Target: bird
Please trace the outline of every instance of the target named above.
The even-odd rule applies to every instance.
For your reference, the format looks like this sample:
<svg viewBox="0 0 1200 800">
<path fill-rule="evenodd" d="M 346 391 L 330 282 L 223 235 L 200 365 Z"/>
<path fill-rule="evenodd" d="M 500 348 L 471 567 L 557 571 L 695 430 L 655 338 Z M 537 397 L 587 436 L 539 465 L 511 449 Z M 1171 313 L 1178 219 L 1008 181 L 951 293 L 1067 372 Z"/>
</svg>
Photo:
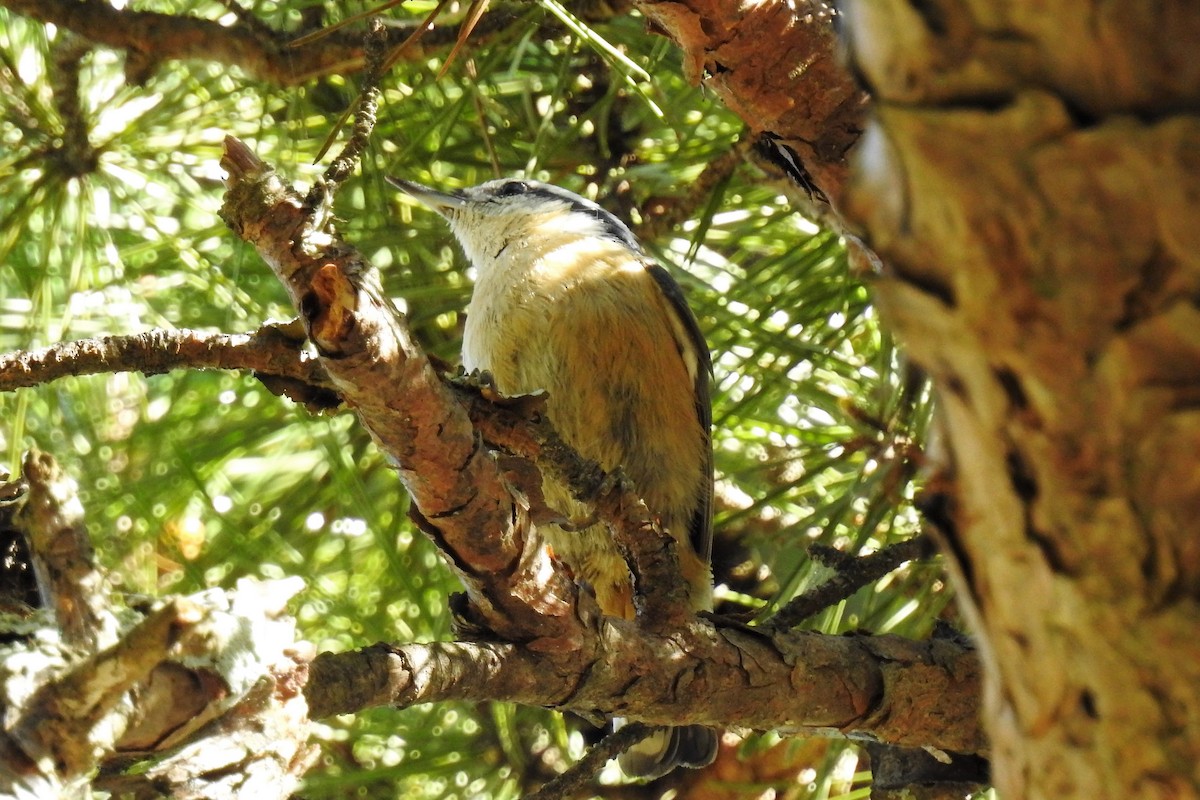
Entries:
<svg viewBox="0 0 1200 800">
<path fill-rule="evenodd" d="M 555 185 L 519 178 L 502 178 L 447 193 L 401 178 L 388 177 L 389 183 L 445 218 L 476 274 L 463 334 L 462 359 L 464 370 L 488 372 L 497 390 L 506 396 L 546 392 L 545 414 L 565 442 L 609 472 L 620 467 L 674 539 L 692 610 L 712 610 L 711 571 L 713 476 L 709 382 L 713 365 L 705 339 L 677 281 L 644 250 L 628 226 L 595 202 Z M 630 570 L 603 523 L 580 528 L 568 524 L 539 526 L 537 534 L 578 580 L 591 586 L 603 614 L 628 619 L 635 617 Z M 625 774 L 648 781 L 680 766 L 699 768 L 714 761 L 718 747 L 715 729 L 691 724 L 658 730 L 617 759 Z M 587 519 L 587 509 L 560 483 L 546 476 L 542 489 L 547 504 L 565 520 Z"/>
</svg>

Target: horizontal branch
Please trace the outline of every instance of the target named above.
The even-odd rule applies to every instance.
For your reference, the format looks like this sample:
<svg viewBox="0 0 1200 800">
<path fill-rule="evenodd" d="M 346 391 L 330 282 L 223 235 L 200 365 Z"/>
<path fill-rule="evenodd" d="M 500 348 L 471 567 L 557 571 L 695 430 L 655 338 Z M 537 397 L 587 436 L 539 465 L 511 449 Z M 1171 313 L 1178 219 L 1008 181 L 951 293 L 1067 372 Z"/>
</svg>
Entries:
<svg viewBox="0 0 1200 800">
<path fill-rule="evenodd" d="M 271 31 L 264 26 L 240 24 L 227 25 L 195 17 L 117 8 L 107 2 L 79 2 L 75 0 L 3 0 L 2 5 L 23 15 L 70 30 L 96 43 L 128 52 L 131 59 L 148 68 L 167 60 L 203 60 L 239 67 L 256 79 L 282 85 L 297 85 L 317 76 L 362 67 L 361 37 L 329 37 L 318 44 L 292 49 L 287 46 L 291 35 Z"/>
<path fill-rule="evenodd" d="M 404 707 L 424 702 L 501 700 L 573 711 L 589 718 L 621 715 L 652 724 L 690 723 L 789 732 L 818 730 L 863 734 L 887 743 L 911 747 L 930 746 L 953 752 L 978 753 L 987 747 L 979 719 L 980 667 L 974 651 L 956 642 L 938 639 L 920 642 L 893 636 L 833 636 L 796 630 L 767 636 L 754 629 L 695 621 L 665 638 L 650 634 L 626 621 L 605 618 L 599 635 L 605 643 L 606 662 L 595 662 L 583 651 L 548 653 L 512 644 L 455 642 L 396 646 L 378 645 L 351 653 L 320 655 L 310 666 L 310 680 L 306 692 L 314 718 L 384 705 Z"/>
<path fill-rule="evenodd" d="M 304 350 L 304 339 L 291 337 L 279 325 L 264 325 L 253 333 L 241 334 L 212 333 L 189 330 L 154 330 L 139 334 L 100 337 L 56 344 L 39 350 L 0 354 L 0 392 L 42 385 L 63 377 L 137 371 L 147 375 L 161 374 L 175 369 L 247 369 L 266 375 L 290 378 L 318 388 L 331 389 L 331 384 L 318 360 Z"/>
<path fill-rule="evenodd" d="M 200 60 L 239 68 L 255 79 L 281 86 L 299 85 L 324 75 L 352 73 L 364 68 L 365 58 L 361 29 L 352 28 L 309 39 L 296 47 L 291 45 L 304 31 L 278 31 L 244 12 L 233 25 L 186 15 L 117 8 L 105 0 L 0 0 L 0 6 L 37 20 L 69 30 L 97 44 L 126 51 L 128 60 L 126 70 L 132 80 L 145 80 L 159 63 L 169 60 Z M 417 61 L 454 42 L 457 35 L 454 26 L 441 26 L 425 32 L 405 48 L 404 58 Z M 414 20 L 412 25 L 392 27 L 387 32 L 389 48 L 407 40 L 417 24 Z M 501 23 L 486 18 L 474 29 L 477 35 Z"/>
</svg>

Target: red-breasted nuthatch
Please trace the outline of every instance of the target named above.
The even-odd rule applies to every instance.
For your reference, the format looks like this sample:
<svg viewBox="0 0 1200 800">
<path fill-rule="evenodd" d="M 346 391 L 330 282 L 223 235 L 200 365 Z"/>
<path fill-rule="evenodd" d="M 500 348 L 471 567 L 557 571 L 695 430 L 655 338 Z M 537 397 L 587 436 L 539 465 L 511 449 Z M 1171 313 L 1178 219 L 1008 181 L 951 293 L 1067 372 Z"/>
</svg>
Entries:
<svg viewBox="0 0 1200 800">
<path fill-rule="evenodd" d="M 462 352 L 465 369 L 490 371 L 498 391 L 512 396 L 545 389 L 547 415 L 565 441 L 608 471 L 620 466 L 677 541 L 679 559 L 694 610 L 712 609 L 711 553 L 713 480 L 709 388 L 711 364 L 707 345 L 679 287 L 664 268 L 649 258 L 627 226 L 596 204 L 564 189 L 530 180 L 502 179 L 446 194 L 412 182 L 389 178 L 390 183 L 446 218 L 477 274 L 467 314 Z M 604 613 L 625 618 L 634 617 L 629 569 L 602 523 L 581 531 L 541 525 L 538 533 L 579 580 L 590 584 Z M 713 729 L 685 725 L 649 738 L 619 758 L 626 774 L 654 778 L 679 765 L 704 766 L 715 758 L 717 742 Z M 547 478 L 543 488 L 547 504 L 568 519 L 584 519 L 585 510 L 561 484 Z"/>
</svg>

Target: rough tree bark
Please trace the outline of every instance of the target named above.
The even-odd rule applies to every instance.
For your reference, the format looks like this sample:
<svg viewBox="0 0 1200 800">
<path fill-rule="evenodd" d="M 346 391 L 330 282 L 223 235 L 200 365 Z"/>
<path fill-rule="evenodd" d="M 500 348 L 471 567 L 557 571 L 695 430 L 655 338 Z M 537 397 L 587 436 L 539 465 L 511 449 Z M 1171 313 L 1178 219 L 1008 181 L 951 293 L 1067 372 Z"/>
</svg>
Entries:
<svg viewBox="0 0 1200 800">
<path fill-rule="evenodd" d="M 996 783 L 1008 797 L 1200 797 L 1200 613 L 1200 540 L 1195 527 L 1200 497 L 1195 461 L 1200 441 L 1200 319 L 1195 300 L 1200 279 L 1200 62 L 1192 54 L 1200 35 L 1200 8 L 1184 1 L 1115 3 L 1081 0 L 1053 3 L 846 0 L 841 6 L 851 69 L 838 75 L 800 70 L 786 77 L 794 96 L 829 98 L 854 71 L 872 95 L 873 111 L 842 171 L 809 149 L 808 173 L 888 266 L 874 288 L 888 321 L 939 385 L 956 473 L 947 543 L 984 644 Z M 728 20 L 779 12 L 772 4 L 688 1 L 642 4 L 710 74 L 719 94 L 758 131 L 778 124 L 780 69 L 761 75 L 752 62 L 722 58 L 722 49 L 738 42 Z M 804 27 L 818 3 L 799 5 L 784 38 L 807 36 L 818 50 L 828 38 Z M 807 130 L 839 122 L 833 107 L 796 99 L 785 107 L 808 111 Z"/>
<path fill-rule="evenodd" d="M 783 170 L 783 174 L 807 194 L 809 210 L 829 219 L 828 201 L 844 186 L 848 171 L 848 153 L 860 138 L 868 97 L 841 62 L 834 4 L 825 0 L 745 2 L 738 0 L 642 0 L 637 7 L 684 50 L 684 76 L 709 88 L 747 123 L 760 155 Z"/>
<path fill-rule="evenodd" d="M 868 243 L 892 268 L 877 281 L 876 294 L 887 319 L 939 386 L 958 484 L 947 538 L 975 613 L 989 676 L 987 716 L 994 747 L 994 780 L 1007 798 L 1200 797 L 1200 480 L 1196 465 L 1200 444 L 1200 224 L 1200 64 L 1193 52 L 1200 35 L 1200 7 L 1188 2 L 930 3 L 853 0 L 844 4 L 854 63 L 874 94 L 874 115 L 856 152 L 845 208 L 865 225 Z"/>
</svg>

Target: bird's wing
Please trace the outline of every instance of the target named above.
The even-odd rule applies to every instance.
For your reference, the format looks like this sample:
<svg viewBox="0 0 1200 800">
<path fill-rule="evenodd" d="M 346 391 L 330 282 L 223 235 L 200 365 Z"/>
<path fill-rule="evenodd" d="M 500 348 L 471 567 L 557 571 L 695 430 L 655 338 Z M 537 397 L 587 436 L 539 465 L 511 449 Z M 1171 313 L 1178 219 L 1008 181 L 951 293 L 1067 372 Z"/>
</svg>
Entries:
<svg viewBox="0 0 1200 800">
<path fill-rule="evenodd" d="M 689 536 L 695 553 L 707 564 L 711 561 L 712 548 L 713 478 L 713 462 L 711 440 L 712 414 L 710 392 L 710 380 L 712 373 L 712 361 L 705 338 L 693 313 L 687 303 L 680 286 L 665 268 L 655 262 L 646 261 L 645 267 L 667 300 L 667 306 L 672 315 L 672 329 L 675 334 L 677 346 L 693 378 L 695 408 L 705 442 L 706 459 L 703 469 L 701 496 L 690 521 Z"/>
</svg>

